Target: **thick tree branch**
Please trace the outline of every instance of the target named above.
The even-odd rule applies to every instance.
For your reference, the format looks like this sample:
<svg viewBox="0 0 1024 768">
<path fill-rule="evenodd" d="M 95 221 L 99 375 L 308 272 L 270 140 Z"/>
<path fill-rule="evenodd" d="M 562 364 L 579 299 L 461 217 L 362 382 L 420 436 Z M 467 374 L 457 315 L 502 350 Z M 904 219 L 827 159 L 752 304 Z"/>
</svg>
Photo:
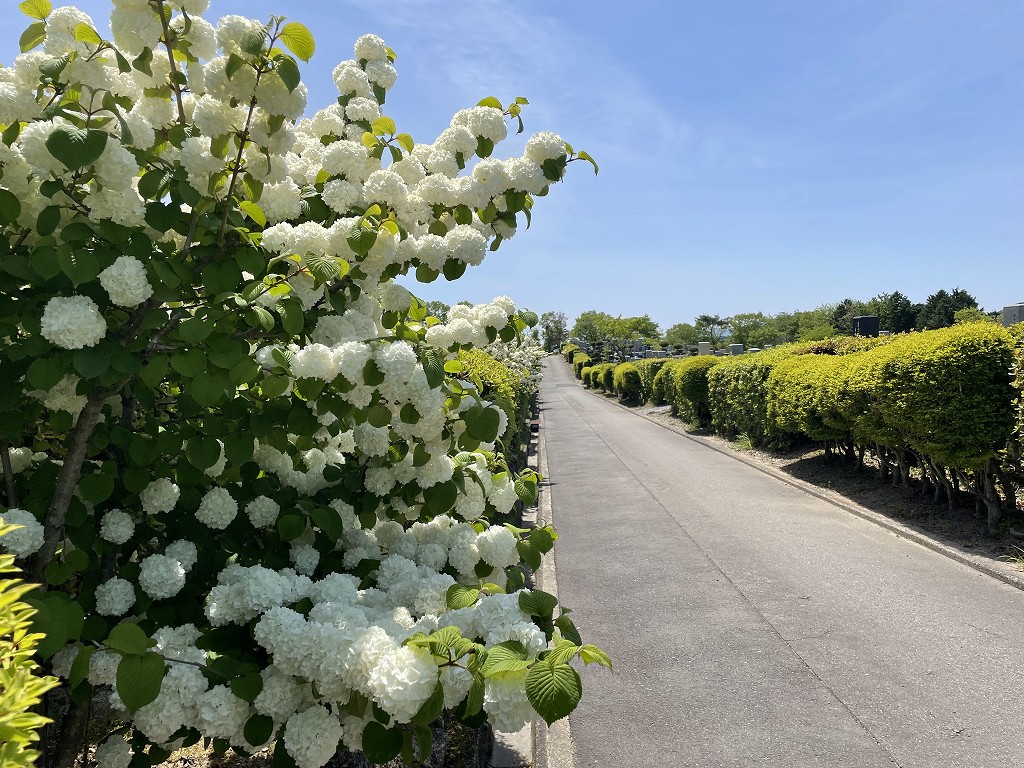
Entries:
<svg viewBox="0 0 1024 768">
<path fill-rule="evenodd" d="M 43 547 L 34 556 L 29 573 L 33 582 L 42 583 L 45 568 L 55 555 L 63 539 L 65 522 L 70 504 L 81 477 L 81 470 L 87 454 L 89 444 L 99 420 L 104 402 L 124 386 L 125 380 L 110 388 L 106 388 L 93 392 L 79 415 L 71 436 L 67 451 L 46 518 Z"/>
<path fill-rule="evenodd" d="M 4 475 L 6 494 L 6 507 L 11 508 L 16 507 L 18 503 L 15 492 L 14 483 L 14 475 L 10 458 L 9 447 L 9 442 L 5 439 L 0 439 L 0 465 L 2 465 Z"/>
</svg>

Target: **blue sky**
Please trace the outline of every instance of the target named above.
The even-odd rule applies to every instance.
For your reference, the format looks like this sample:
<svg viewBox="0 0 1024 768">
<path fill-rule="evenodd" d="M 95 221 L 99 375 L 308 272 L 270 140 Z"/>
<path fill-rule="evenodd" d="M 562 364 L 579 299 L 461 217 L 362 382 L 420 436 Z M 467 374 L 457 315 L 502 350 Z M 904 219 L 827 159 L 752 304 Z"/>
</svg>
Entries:
<svg viewBox="0 0 1024 768">
<path fill-rule="evenodd" d="M 318 51 L 303 73 L 315 109 L 335 98 L 329 72 L 361 33 L 380 33 L 398 54 L 399 79 L 384 110 L 419 141 L 432 141 L 456 110 L 487 96 L 528 96 L 527 132 L 552 129 L 599 160 L 602 172 L 596 178 L 583 163 L 572 166 L 569 178 L 537 203 L 533 225 L 457 282 L 417 286 L 426 299 L 485 301 L 502 293 L 537 311 L 562 310 L 572 319 L 586 308 L 626 315 L 650 314 L 663 328 L 701 313 L 776 312 L 899 290 L 918 302 L 939 288 L 964 287 L 988 310 L 1024 299 L 1024 4 L 1017 0 L 828 0 L 818 3 L 796 0 L 562 2 L 475 0 L 394 0 L 388 3 L 314 0 L 212 0 L 208 19 L 235 12 L 261 18 L 281 12 L 312 27 Z M 0 61 L 9 62 L 16 52 L 20 20 L 1 38 Z M 109 6 L 91 0 L 77 4 L 102 24 Z M 521 139 L 498 153 L 519 153 Z"/>
</svg>

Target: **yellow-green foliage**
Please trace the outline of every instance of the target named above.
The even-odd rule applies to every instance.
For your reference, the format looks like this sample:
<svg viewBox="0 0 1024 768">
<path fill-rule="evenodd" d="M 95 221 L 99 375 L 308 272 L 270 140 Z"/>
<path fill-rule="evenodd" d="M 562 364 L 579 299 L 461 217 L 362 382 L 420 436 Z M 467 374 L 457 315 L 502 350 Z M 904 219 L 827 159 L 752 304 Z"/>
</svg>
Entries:
<svg viewBox="0 0 1024 768">
<path fill-rule="evenodd" d="M 983 322 L 893 337 L 887 344 L 876 344 L 849 354 L 802 354 L 775 361 L 763 387 L 753 387 L 765 393 L 767 424 L 761 432 L 771 436 L 772 430 L 804 434 L 816 440 L 839 440 L 852 436 L 859 444 L 874 443 L 898 449 L 906 446 L 942 465 L 970 470 L 982 468 L 1004 446 L 1015 429 L 1014 390 L 1010 377 L 1015 348 L 1010 334 L 994 324 Z"/>
<path fill-rule="evenodd" d="M 674 410 L 675 373 L 682 364 L 691 358 L 683 358 L 681 359 L 672 359 L 660 368 L 653 380 L 650 398 L 654 405 L 672 404 Z"/>
<path fill-rule="evenodd" d="M 710 356 L 687 357 L 677 365 L 673 374 L 673 388 L 671 401 L 676 413 L 691 422 L 703 427 L 710 426 L 711 418 L 709 399 L 708 372 L 724 358 Z"/>
<path fill-rule="evenodd" d="M 625 362 L 613 367 L 613 382 L 614 390 L 620 400 L 633 403 L 643 403 L 643 392 L 640 375 L 635 364 L 631 362 Z"/>
<path fill-rule="evenodd" d="M 573 356 L 572 364 L 576 378 L 580 379 L 582 374 L 582 368 L 592 365 L 592 361 L 589 356 L 582 352 L 576 351 Z"/>
<path fill-rule="evenodd" d="M 30 747 L 38 740 L 37 730 L 50 721 L 32 712 L 32 708 L 39 704 L 44 693 L 59 684 L 55 678 L 37 676 L 38 666 L 32 658 L 36 643 L 43 636 L 30 633 L 30 618 L 36 611 L 20 600 L 33 586 L 17 578 L 0 579 L 0 767 L 21 768 L 33 765 L 39 753 Z M 0 553 L 0 574 L 18 573 L 13 556 Z M 8 525 L 0 525 L 0 538 L 16 527 Z"/>
<path fill-rule="evenodd" d="M 775 366 L 767 380 L 767 417 L 783 432 L 802 434 L 819 441 L 841 440 L 850 436 L 852 423 L 837 411 L 843 374 L 851 367 L 849 357 L 830 354 L 805 354 L 791 357 L 780 362 Z"/>
<path fill-rule="evenodd" d="M 527 438 L 528 429 L 527 418 L 530 411 L 534 388 L 533 383 L 481 349 L 459 352 L 458 359 L 463 364 L 463 371 L 458 375 L 470 379 L 478 379 L 482 386 L 482 396 L 496 403 L 505 411 L 509 421 L 509 427 L 503 440 L 510 453 L 518 450 L 521 445 L 529 442 Z"/>
<path fill-rule="evenodd" d="M 669 362 L 670 358 L 653 358 L 636 361 L 635 365 L 640 376 L 642 391 L 642 401 L 645 402 L 652 397 L 654 380 L 659 371 Z"/>
<path fill-rule="evenodd" d="M 754 446 L 782 442 L 786 435 L 768 420 L 766 408 L 767 394 L 766 382 L 775 365 L 793 354 L 795 345 L 785 345 L 773 349 L 741 356 L 721 358 L 719 363 L 708 370 L 709 399 L 713 426 L 728 437 L 746 434 Z"/>
<path fill-rule="evenodd" d="M 581 379 L 583 383 L 587 388 L 591 388 L 591 374 L 594 369 L 593 366 L 587 366 L 582 369 L 581 374 Z"/>
<path fill-rule="evenodd" d="M 599 366 L 600 370 L 600 387 L 606 392 L 610 394 L 615 393 L 614 382 L 614 370 L 616 367 L 616 363 L 604 363 Z M 597 374 L 596 373 L 592 375 L 592 381 Z"/>
<path fill-rule="evenodd" d="M 573 344 L 566 344 L 561 348 L 561 353 L 565 358 L 568 363 L 572 364 L 575 352 L 580 351 L 580 346 Z"/>
</svg>

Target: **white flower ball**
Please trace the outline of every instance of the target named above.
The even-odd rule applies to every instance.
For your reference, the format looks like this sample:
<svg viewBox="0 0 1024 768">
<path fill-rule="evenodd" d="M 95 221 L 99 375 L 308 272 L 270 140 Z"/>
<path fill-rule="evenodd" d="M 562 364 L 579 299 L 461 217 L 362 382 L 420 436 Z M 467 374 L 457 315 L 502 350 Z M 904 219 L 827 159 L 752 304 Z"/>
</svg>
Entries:
<svg viewBox="0 0 1024 768">
<path fill-rule="evenodd" d="M 178 561 L 186 572 L 190 571 L 197 561 L 198 557 L 197 548 L 193 542 L 183 539 L 174 542 L 166 547 L 164 554 Z"/>
<path fill-rule="evenodd" d="M 180 488 L 167 478 L 160 478 L 149 483 L 140 494 L 140 500 L 145 513 L 153 515 L 169 512 L 174 508 L 180 496 Z"/>
<path fill-rule="evenodd" d="M 321 768 L 335 753 L 342 734 L 342 725 L 323 705 L 317 705 L 293 716 L 288 720 L 285 731 L 284 746 L 300 768 Z"/>
<path fill-rule="evenodd" d="M 103 518 L 100 529 L 100 537 L 107 541 L 119 545 L 126 543 L 134 533 L 135 525 L 130 515 L 118 509 L 109 511 Z"/>
<path fill-rule="evenodd" d="M 157 600 L 172 597 L 180 591 L 185 583 L 185 570 L 179 561 L 166 555 L 155 554 L 148 557 L 141 564 L 139 583 L 143 590 L 151 597 Z"/>
<path fill-rule="evenodd" d="M 203 498 L 195 515 L 199 521 L 211 528 L 222 530 L 228 526 L 238 513 L 238 505 L 227 490 L 222 488 L 212 488 Z"/>
<path fill-rule="evenodd" d="M 539 165 L 550 159 L 556 159 L 566 154 L 565 141 L 555 133 L 545 131 L 537 133 L 528 140 L 525 149 L 525 156 Z"/>
<path fill-rule="evenodd" d="M 516 536 L 504 526 L 492 526 L 479 535 L 477 541 L 477 546 L 480 558 L 495 568 L 503 568 L 518 564 L 520 560 L 516 545 L 517 541 Z"/>
<path fill-rule="evenodd" d="M 0 540 L 0 544 L 5 550 L 19 558 L 23 558 L 36 552 L 42 547 L 44 540 L 44 527 L 31 512 L 22 509 L 12 508 L 0 514 L 0 522 L 12 525 L 18 525 L 23 527 L 5 534 Z"/>
<path fill-rule="evenodd" d="M 371 34 L 367 34 L 358 38 L 354 46 L 355 59 L 369 62 L 378 61 L 386 62 L 388 58 L 387 47 L 383 39 L 376 35 Z"/>
<path fill-rule="evenodd" d="M 95 302 L 90 297 L 77 295 L 70 297 L 55 297 L 49 300 L 44 308 L 41 324 L 41 334 L 48 341 L 59 347 L 66 349 L 80 349 L 96 345 L 105 336 L 107 328 L 106 323 Z"/>
<path fill-rule="evenodd" d="M 281 507 L 274 501 L 268 497 L 264 496 L 260 496 L 246 504 L 245 511 L 254 527 L 264 529 L 272 527 L 276 522 Z"/>
<path fill-rule="evenodd" d="M 120 616 L 126 614 L 135 602 L 136 598 L 134 587 L 128 580 L 115 577 L 99 585 L 96 590 L 96 609 L 99 614 L 106 616 Z"/>
<path fill-rule="evenodd" d="M 99 768 L 127 768 L 134 754 L 132 748 L 120 733 L 115 733 L 95 749 L 94 759 Z"/>
<path fill-rule="evenodd" d="M 145 267 L 142 262 L 132 256 L 122 255 L 113 264 L 99 273 L 99 281 L 110 297 L 111 301 L 116 305 L 129 308 L 137 306 L 147 300 L 153 293 L 153 288 L 148 281 Z"/>
</svg>

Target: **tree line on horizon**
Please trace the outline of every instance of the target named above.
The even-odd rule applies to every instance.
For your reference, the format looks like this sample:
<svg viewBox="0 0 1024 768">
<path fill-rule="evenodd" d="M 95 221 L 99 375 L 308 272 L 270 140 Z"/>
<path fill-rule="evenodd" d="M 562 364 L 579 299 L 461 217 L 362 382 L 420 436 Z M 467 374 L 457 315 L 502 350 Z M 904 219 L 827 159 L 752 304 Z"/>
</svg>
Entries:
<svg viewBox="0 0 1024 768">
<path fill-rule="evenodd" d="M 928 296 L 924 303 L 916 303 L 900 292 L 882 293 L 867 301 L 849 298 L 812 309 L 778 313 L 773 315 L 757 312 L 739 313 L 728 317 L 706 314 L 697 315 L 693 321 L 676 323 L 662 333 L 658 324 L 647 314 L 634 317 L 613 316 L 602 311 L 588 310 L 580 314 L 570 328 L 565 312 L 551 311 L 541 314 L 540 327 L 547 351 L 557 351 L 568 339 L 577 339 L 590 344 L 642 341 L 656 347 L 695 345 L 701 341 L 710 341 L 716 348 L 724 343 L 739 343 L 748 348 L 798 341 L 816 341 L 838 335 L 852 335 L 853 317 L 878 315 L 881 329 L 894 333 L 948 327 L 960 322 L 980 320 L 998 320 L 999 311 L 987 312 L 980 308 L 976 298 L 960 287 L 949 291 L 941 289 Z"/>
</svg>

